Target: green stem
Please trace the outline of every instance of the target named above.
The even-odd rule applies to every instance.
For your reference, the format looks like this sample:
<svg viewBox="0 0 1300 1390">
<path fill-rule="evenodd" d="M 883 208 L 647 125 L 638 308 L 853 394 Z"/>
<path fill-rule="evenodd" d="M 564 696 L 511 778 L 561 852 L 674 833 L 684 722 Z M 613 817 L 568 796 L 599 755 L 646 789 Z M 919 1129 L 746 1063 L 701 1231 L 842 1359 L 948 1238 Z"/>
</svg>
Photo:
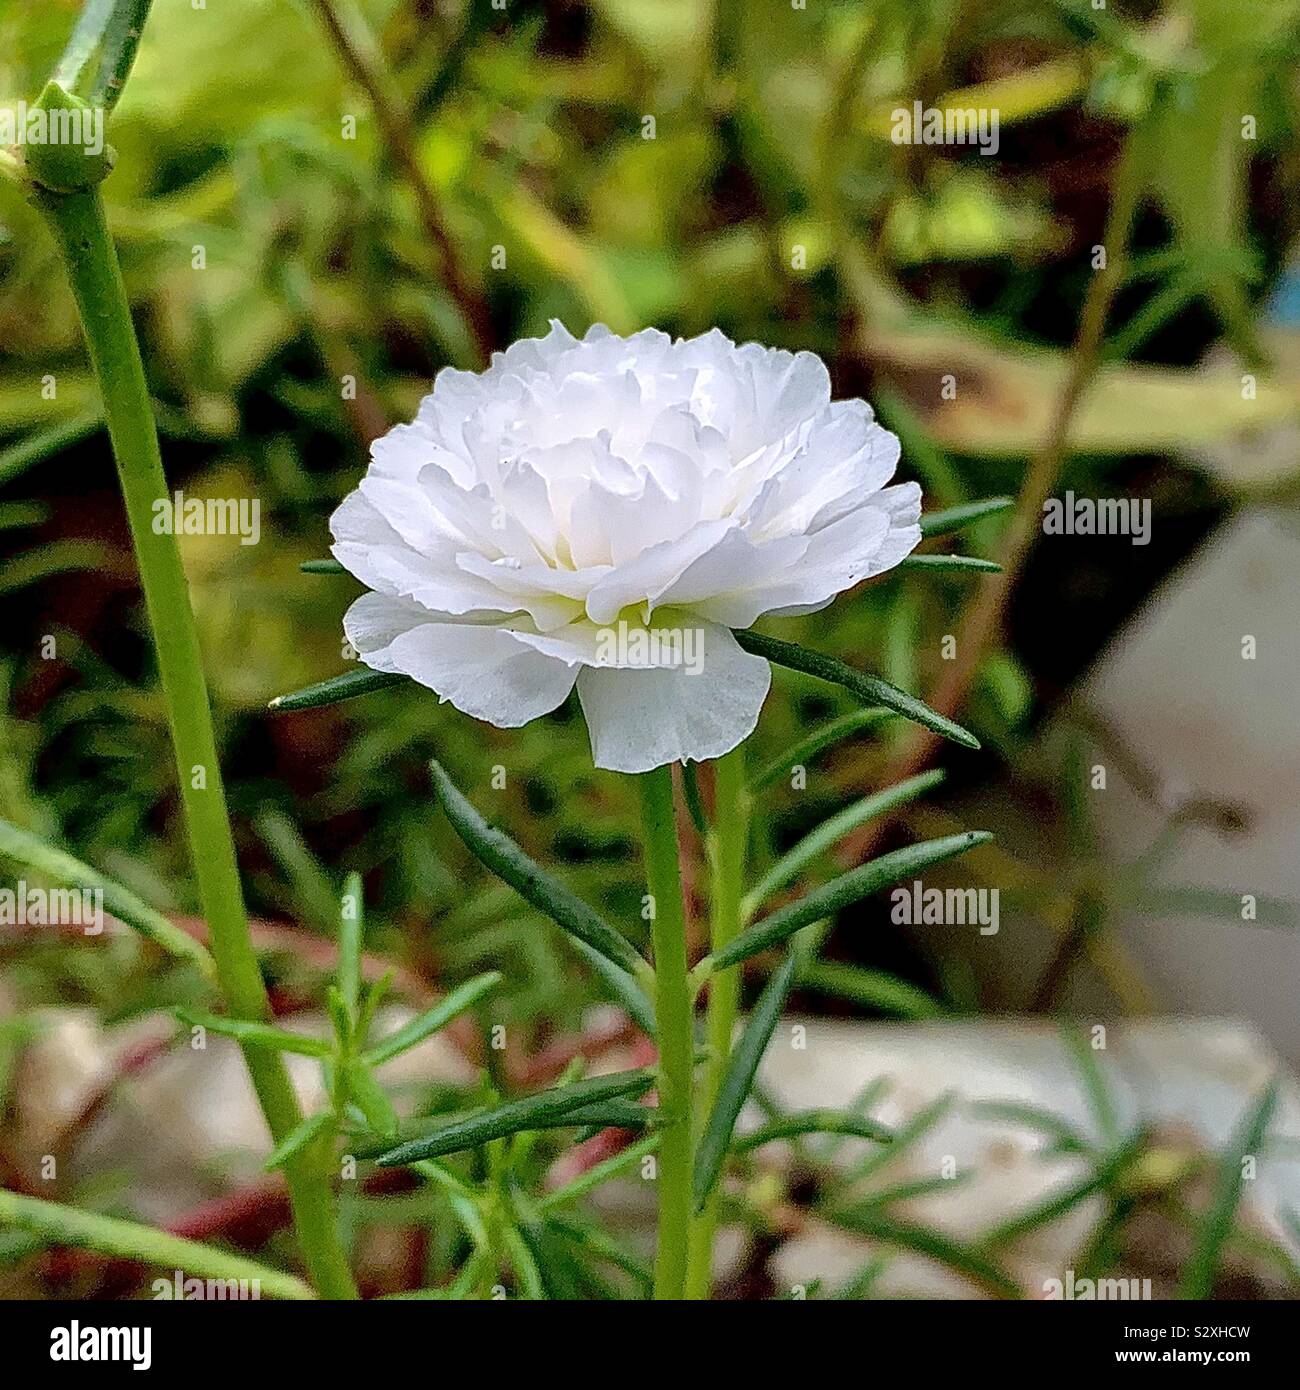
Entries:
<svg viewBox="0 0 1300 1390">
<path fill-rule="evenodd" d="M 652 933 L 657 990 L 656 1007 L 659 1056 L 657 1087 L 660 1116 L 658 1167 L 659 1215 L 653 1294 L 656 1300 L 678 1300 L 684 1297 L 691 1205 L 693 1146 L 691 1103 L 693 1063 L 693 1009 L 687 978 L 685 926 L 676 829 L 671 766 L 666 765 L 640 776 L 647 885 L 653 904 Z"/>
<path fill-rule="evenodd" d="M 178 769 L 183 808 L 220 987 L 232 1016 L 259 1021 L 270 1017 L 268 1000 L 250 937 L 217 754 L 199 644 L 180 556 L 173 535 L 154 532 L 154 502 L 169 498 L 145 376 L 115 251 L 97 189 L 58 194 L 36 185 L 32 193 L 60 248 L 78 305 L 114 451 L 155 643 Z M 308 1146 L 285 1167 L 291 1204 L 305 1262 L 322 1296 L 334 1298 L 356 1297 L 355 1287 L 336 1232 L 325 1148 L 319 1143 Z M 278 1145 L 301 1121 L 301 1113 L 281 1056 L 264 1048 L 244 1047 L 245 1060 L 274 1140 Z"/>
<path fill-rule="evenodd" d="M 743 877 L 748 838 L 749 798 L 745 788 L 743 745 L 715 762 L 713 830 L 709 836 L 711 932 L 711 952 L 716 952 L 736 935 L 741 926 Z M 710 982 L 706 1018 L 706 1037 L 709 1053 L 697 1100 L 698 1113 L 704 1120 L 711 1113 L 726 1074 L 739 1005 L 741 972 L 732 970 L 713 977 Z M 712 1253 L 717 1224 L 717 1189 L 691 1223 L 686 1297 L 690 1299 L 708 1299 L 712 1285 Z"/>
</svg>

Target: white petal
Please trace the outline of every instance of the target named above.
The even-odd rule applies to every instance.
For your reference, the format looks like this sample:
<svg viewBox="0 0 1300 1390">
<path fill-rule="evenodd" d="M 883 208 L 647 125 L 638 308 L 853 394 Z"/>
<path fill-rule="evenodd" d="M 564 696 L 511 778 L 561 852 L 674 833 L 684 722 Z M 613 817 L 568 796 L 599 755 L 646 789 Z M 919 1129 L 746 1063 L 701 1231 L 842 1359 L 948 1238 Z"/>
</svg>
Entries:
<svg viewBox="0 0 1300 1390">
<path fill-rule="evenodd" d="M 392 673 L 397 671 L 389 649 L 396 638 L 416 627 L 432 620 L 428 611 L 411 600 L 390 597 L 376 593 L 365 593 L 355 600 L 345 613 L 343 623 L 346 638 L 370 669 Z"/>
<path fill-rule="evenodd" d="M 771 680 L 769 663 L 742 650 L 727 629 L 705 624 L 703 666 L 699 675 L 684 669 L 583 669 L 576 682 L 597 766 L 621 772 L 643 772 L 676 761 L 712 759 L 732 750 L 753 731 Z"/>
<path fill-rule="evenodd" d="M 426 622 L 393 639 L 386 651 L 393 668 L 412 677 L 466 714 L 504 728 L 517 727 L 560 706 L 574 686 L 575 669 L 518 641 L 513 631 L 499 626 Z"/>
<path fill-rule="evenodd" d="M 679 539 L 651 546 L 626 564 L 616 568 L 594 585 L 587 599 L 587 615 L 597 623 L 610 623 L 625 607 L 652 604 L 691 563 L 716 546 L 734 525 L 728 520 L 699 522 Z"/>
</svg>

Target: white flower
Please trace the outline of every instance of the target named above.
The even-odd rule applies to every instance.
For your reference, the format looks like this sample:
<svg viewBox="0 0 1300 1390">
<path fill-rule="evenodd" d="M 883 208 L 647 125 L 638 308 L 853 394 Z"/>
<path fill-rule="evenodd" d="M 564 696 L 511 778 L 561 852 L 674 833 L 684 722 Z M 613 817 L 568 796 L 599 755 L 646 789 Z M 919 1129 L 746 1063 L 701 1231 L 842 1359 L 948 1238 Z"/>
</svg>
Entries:
<svg viewBox="0 0 1300 1390">
<path fill-rule="evenodd" d="M 579 342 L 556 322 L 546 338 L 518 341 L 481 374 L 444 369 L 410 425 L 399 425 L 374 443 L 369 471 L 332 517 L 333 555 L 370 589 L 345 614 L 345 634 L 369 667 L 412 677 L 464 712 L 501 727 L 519 726 L 559 706 L 576 684 L 598 767 L 637 773 L 677 760 L 718 758 L 752 732 L 771 679 L 767 661 L 742 650 L 728 629 L 750 626 L 760 615 L 816 612 L 858 582 L 898 564 L 919 541 L 920 490 L 915 483 L 889 486 L 900 448 L 862 400 L 831 401 L 829 375 L 817 356 L 735 344 L 717 331 L 677 342 L 651 329 L 623 339 L 598 325 Z"/>
</svg>

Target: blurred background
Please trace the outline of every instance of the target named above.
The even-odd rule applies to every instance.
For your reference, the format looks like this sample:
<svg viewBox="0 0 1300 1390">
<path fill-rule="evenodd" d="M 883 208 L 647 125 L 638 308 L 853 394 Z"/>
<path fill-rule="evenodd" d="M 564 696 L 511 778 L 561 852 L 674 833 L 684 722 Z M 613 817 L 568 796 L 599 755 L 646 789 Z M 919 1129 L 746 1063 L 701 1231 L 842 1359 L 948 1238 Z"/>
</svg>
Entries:
<svg viewBox="0 0 1300 1390">
<path fill-rule="evenodd" d="M 119 163 L 104 189 L 156 400 L 169 480 L 191 496 L 258 498 L 262 538 L 183 537 L 249 900 L 278 1008 L 288 1016 L 316 1002 L 345 869 L 364 872 L 371 950 L 398 970 L 408 1003 L 491 965 L 507 975 L 488 1012 L 510 1039 L 504 1056 L 443 1057 L 438 1085 L 469 1085 L 479 1061 L 522 1085 L 578 1052 L 642 1045 L 552 927 L 472 862 L 433 808 L 425 768 L 435 752 L 479 805 L 632 933 L 643 891 L 631 783 L 593 769 L 576 702 L 519 732 L 491 730 L 412 688 L 276 717 L 267 700 L 345 669 L 341 621 L 355 582 L 298 568 L 328 552 L 327 516 L 364 470 L 369 439 L 412 414 L 440 366 L 470 367 L 549 321 L 728 335 L 823 355 L 839 395 L 864 395 L 903 440 L 902 475 L 922 482 L 928 511 L 1002 493 L 1022 502 L 964 534 L 961 549 L 1010 561 L 1005 575 L 896 573 L 781 632 L 947 704 L 984 742 L 980 753 L 922 746 L 897 722 L 821 755 L 799 791 L 780 778 L 763 794 L 751 852 L 759 870 L 845 802 L 923 765 L 947 769 L 940 792 L 840 844 L 838 860 L 969 824 L 999 835 L 934 881 L 1000 889 L 1000 931 L 893 923 L 885 897 L 846 910 L 794 1004 L 834 1047 L 908 1075 L 918 1020 L 953 1020 L 951 1056 L 993 1053 L 1061 1098 L 1056 1017 L 1108 1021 L 1132 1046 L 1125 1104 L 1162 1106 L 1148 1178 L 1161 1201 L 1196 1203 L 1209 1158 L 1262 1077 L 1300 1057 L 1295 908 L 1300 892 L 1300 631 L 1300 269 L 1296 262 L 1298 0 L 980 0 L 508 0 L 191 4 L 158 0 L 110 135 Z M 58 842 L 180 919 L 196 910 L 165 722 L 114 472 L 70 296 L 46 232 L 14 187 L 0 186 L 0 816 Z M 61 1196 L 171 1219 L 232 1185 L 230 1125 L 154 1164 L 95 1126 L 167 1057 L 158 1011 L 195 995 L 188 973 L 125 935 L 86 942 L 0 925 L 0 1093 L 9 1184 L 46 1151 L 67 1156 Z M 78 5 L 0 3 L 0 98 L 33 100 L 64 44 Z M 1295 1290 L 1296 1164 L 1284 1149 L 1273 1191 L 1236 1256 L 1234 1290 Z M 830 689 L 780 671 L 751 752 L 756 768 L 852 704 Z M 1150 503 L 1149 544 L 1125 535 L 1041 535 L 1035 486 L 1057 495 Z M 895 143 L 893 111 L 913 104 L 997 111 L 999 148 Z M 112 1287 L 105 1271 L 40 1263 L 16 1246 L 0 1253 L 25 1288 Z M 764 1229 L 741 1259 L 734 1290 L 771 1293 L 777 1239 Z M 1084 305 L 1098 306 L 1098 246 L 1117 261 L 1091 344 Z M 1175 1219 L 1152 1248 L 1178 1277 Z"/>
</svg>

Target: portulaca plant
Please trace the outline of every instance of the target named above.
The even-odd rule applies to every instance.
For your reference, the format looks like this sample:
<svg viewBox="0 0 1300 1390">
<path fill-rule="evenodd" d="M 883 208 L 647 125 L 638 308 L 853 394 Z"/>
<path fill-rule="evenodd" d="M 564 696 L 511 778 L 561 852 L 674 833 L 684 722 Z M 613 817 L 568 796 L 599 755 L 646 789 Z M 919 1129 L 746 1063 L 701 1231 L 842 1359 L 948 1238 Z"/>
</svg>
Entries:
<svg viewBox="0 0 1300 1390">
<path fill-rule="evenodd" d="M 376 440 L 368 472 L 331 518 L 334 562 L 368 586 L 343 619 L 348 640 L 367 669 L 276 700 L 278 709 L 317 705 L 409 678 L 469 715 L 508 729 L 548 713 L 577 691 L 597 768 L 640 775 L 651 959 L 485 820 L 436 763 L 433 783 L 452 825 L 477 858 L 570 933 L 615 995 L 659 1044 L 655 1071 L 575 1083 L 451 1123 L 420 1124 L 398 1144 L 371 1150 L 381 1165 L 422 1163 L 537 1124 L 650 1131 L 656 1150 L 660 1230 L 653 1291 L 660 1299 L 709 1295 L 718 1190 L 739 1115 L 796 974 L 837 909 L 986 838 L 970 831 L 888 854 L 761 918 L 756 911 L 811 855 L 800 846 L 751 893 L 744 885 L 750 791 L 742 746 L 758 721 L 775 661 L 845 686 L 871 705 L 903 714 L 969 747 L 969 733 L 884 681 L 750 628 L 758 618 L 813 614 L 862 581 L 905 563 L 921 539 L 984 513 L 981 505 L 922 523 L 919 486 L 893 482 L 900 446 L 862 400 L 832 401 L 828 371 L 816 355 L 737 345 L 716 330 L 686 341 L 650 329 L 625 339 L 597 325 L 579 341 L 557 322 L 545 338 L 519 341 L 480 374 L 444 369 L 413 421 Z M 674 763 L 710 850 L 710 954 L 688 963 L 674 803 Z M 741 963 L 786 948 L 740 1038 L 735 1039 Z M 933 784 L 920 776 L 867 800 L 866 812 L 887 810 Z M 705 813 L 694 766 L 712 764 L 711 816 Z M 696 1036 L 696 1000 L 708 989 L 704 1036 Z M 818 1111 L 807 1130 L 833 1123 Z M 654 1086 L 655 1105 L 634 1104 Z"/>
<path fill-rule="evenodd" d="M 968 732 L 883 680 L 751 627 L 754 621 L 814 612 L 871 577 L 905 564 L 980 568 L 970 557 L 911 556 L 921 537 L 952 531 L 1002 501 L 923 518 L 917 485 L 892 482 L 900 447 L 861 400 L 832 402 L 827 370 L 814 355 L 735 345 L 718 332 L 679 342 L 653 330 L 622 339 L 598 327 L 578 341 L 557 324 L 546 338 L 518 342 L 481 374 L 443 371 L 415 420 L 378 440 L 368 472 L 332 518 L 334 559 L 307 568 L 349 571 L 367 587 L 343 620 L 362 667 L 274 702 L 280 710 L 324 704 L 404 681 L 498 727 L 516 727 L 555 709 L 577 690 L 597 767 L 639 777 L 650 952 L 490 824 L 436 763 L 432 784 L 451 826 L 480 861 L 565 931 L 610 993 L 656 1044 L 655 1065 L 610 1076 L 567 1075 L 552 1089 L 401 1123 L 381 1081 L 382 1066 L 467 1010 L 500 982 L 496 971 L 472 979 L 391 1035 L 372 1037 L 383 986 L 361 985 L 361 881 L 353 874 L 343 890 L 337 980 L 326 995 L 332 1038 L 308 1038 L 275 1027 L 247 919 L 188 590 L 174 535 L 152 527 L 155 505 L 169 497 L 145 375 L 98 187 L 113 165 L 111 152 L 40 146 L 0 163 L 43 213 L 67 269 L 99 382 L 157 652 L 208 942 L 201 944 L 125 888 L 19 827 L 0 823 L 0 855 L 69 886 L 96 885 L 113 915 L 193 966 L 224 1012 L 181 1011 L 186 1024 L 237 1038 L 274 1143 L 267 1167 L 283 1171 L 308 1283 L 212 1247 L 19 1193 L 0 1192 L 0 1224 L 198 1276 L 252 1278 L 282 1297 L 357 1297 L 335 1198 L 345 1158 L 403 1167 L 449 1194 L 473 1247 L 447 1297 L 488 1296 L 506 1270 L 521 1293 L 545 1297 L 544 1254 L 558 1207 L 639 1160 L 652 1161 L 660 1212 L 652 1291 L 659 1300 L 709 1296 L 719 1193 L 738 1143 L 735 1127 L 790 990 L 840 908 L 986 839 L 974 831 L 910 846 L 853 868 L 800 898 L 769 905 L 836 837 L 836 821 L 816 830 L 751 886 L 746 877 L 749 805 L 783 771 L 891 711 L 969 747 Z M 111 107 L 122 89 L 148 8 L 147 0 L 88 5 L 37 108 L 60 123 Z M 759 719 L 774 662 L 848 688 L 870 716 L 813 730 L 772 769 L 747 770 L 744 743 Z M 543 1198 L 500 1180 L 503 1139 L 518 1156 L 539 1130 L 634 1135 L 622 1154 Z M 709 854 L 709 950 L 689 961 L 676 828 L 674 767 Z M 744 1139 L 744 1145 L 828 1130 L 887 1144 L 892 1136 L 873 1121 L 815 1111 Z M 327 1105 L 304 1117 L 283 1061 L 286 1052 L 317 1058 L 327 1081 Z M 854 808 L 855 823 L 897 806 L 934 783 L 927 775 L 883 789 Z M 740 967 L 751 960 L 768 966 L 763 993 L 739 1028 Z M 487 1162 L 461 1166 L 456 1156 L 481 1151 Z"/>
</svg>

